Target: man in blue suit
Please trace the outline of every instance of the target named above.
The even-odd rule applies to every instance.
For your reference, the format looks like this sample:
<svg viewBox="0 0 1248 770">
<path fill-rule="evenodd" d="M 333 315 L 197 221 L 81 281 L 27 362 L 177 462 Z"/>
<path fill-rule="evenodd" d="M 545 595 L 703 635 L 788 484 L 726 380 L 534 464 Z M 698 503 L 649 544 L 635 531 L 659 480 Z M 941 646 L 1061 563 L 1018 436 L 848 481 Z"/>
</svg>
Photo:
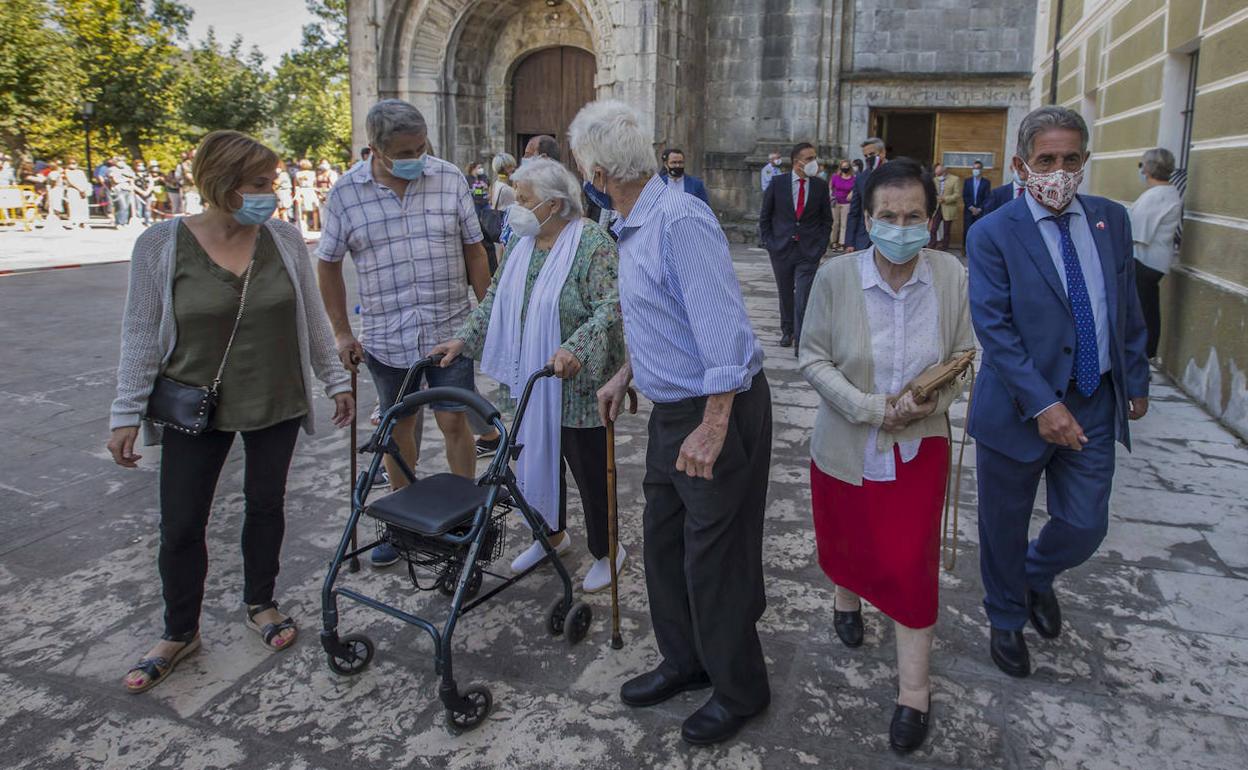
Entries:
<svg viewBox="0 0 1248 770">
<path fill-rule="evenodd" d="M 691 194 L 709 205 L 709 200 L 704 183 L 698 177 L 685 174 L 685 160 L 683 150 L 671 148 L 662 153 L 662 164 L 661 175 L 669 187 Z"/>
<path fill-rule="evenodd" d="M 1015 198 L 1024 194 L 1026 188 L 1016 178 L 1005 184 L 992 189 L 985 204 L 982 217 L 1005 205 Z"/>
<path fill-rule="evenodd" d="M 1061 613 L 1053 582 L 1060 573 L 1086 561 L 1105 537 L 1117 439 L 1130 449 L 1128 420 L 1140 419 L 1148 409 L 1149 368 L 1145 353 L 1146 331 L 1134 283 L 1131 228 L 1125 208 L 1103 197 L 1075 195 L 1087 160 L 1088 129 L 1078 112 L 1046 105 L 1022 120 L 1013 164 L 1027 190 L 970 231 L 967 243 L 971 316 L 984 353 L 967 428 L 977 441 L 980 553 L 993 661 L 1007 674 L 1021 678 L 1030 674 L 1030 659 L 1022 630 L 1029 617 L 1040 636 L 1054 639 L 1061 631 Z M 1045 475 L 1049 518 L 1036 540 L 1027 541 L 1038 482 Z"/>
<path fill-rule="evenodd" d="M 867 180 L 874 169 L 886 162 L 886 146 L 882 139 L 874 136 L 863 141 L 860 147 L 865 160 L 863 171 L 859 172 L 856 177 L 846 221 L 845 252 L 861 251 L 872 245 L 866 226 L 862 201 Z"/>
<path fill-rule="evenodd" d="M 963 183 L 964 221 L 964 233 L 970 233 L 970 227 L 986 213 L 985 208 L 991 189 L 991 182 L 982 176 L 983 164 L 979 161 L 975 161 L 972 166 L 972 175 Z"/>
</svg>

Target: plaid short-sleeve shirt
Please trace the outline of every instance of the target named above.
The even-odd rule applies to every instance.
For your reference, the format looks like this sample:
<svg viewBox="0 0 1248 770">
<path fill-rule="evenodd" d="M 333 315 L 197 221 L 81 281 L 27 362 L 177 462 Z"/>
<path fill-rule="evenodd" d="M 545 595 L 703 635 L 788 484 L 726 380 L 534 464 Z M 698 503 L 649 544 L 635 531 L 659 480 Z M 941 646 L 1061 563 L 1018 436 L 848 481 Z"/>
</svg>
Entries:
<svg viewBox="0 0 1248 770">
<path fill-rule="evenodd" d="M 402 198 L 374 180 L 369 162 L 358 163 L 335 183 L 321 211 L 323 229 L 316 255 L 323 260 L 337 263 L 350 252 L 359 278 L 363 330 L 360 343 L 380 362 L 398 368 L 410 366 L 457 331 L 470 310 L 469 291 L 463 246 L 484 240 L 464 175 L 452 164 L 427 155 L 424 175 L 409 183 Z"/>
</svg>

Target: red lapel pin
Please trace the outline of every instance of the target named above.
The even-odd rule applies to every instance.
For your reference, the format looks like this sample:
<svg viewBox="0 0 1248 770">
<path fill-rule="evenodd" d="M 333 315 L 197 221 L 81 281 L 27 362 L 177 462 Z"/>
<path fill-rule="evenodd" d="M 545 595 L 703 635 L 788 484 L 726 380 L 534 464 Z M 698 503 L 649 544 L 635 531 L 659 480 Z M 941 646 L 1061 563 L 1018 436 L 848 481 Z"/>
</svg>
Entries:
<svg viewBox="0 0 1248 770">
<path fill-rule="evenodd" d="M 1100 230 L 1102 230 L 1106 229 L 1106 225 L 1105 225 L 1104 221 L 1098 221 L 1096 224 L 1096 228 Z"/>
</svg>

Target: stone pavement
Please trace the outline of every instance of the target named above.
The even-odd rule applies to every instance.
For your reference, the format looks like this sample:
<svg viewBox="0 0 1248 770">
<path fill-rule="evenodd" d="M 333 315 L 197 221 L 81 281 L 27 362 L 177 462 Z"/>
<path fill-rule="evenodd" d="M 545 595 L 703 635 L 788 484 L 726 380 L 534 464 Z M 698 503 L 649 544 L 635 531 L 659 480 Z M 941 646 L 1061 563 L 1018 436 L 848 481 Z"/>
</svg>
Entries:
<svg viewBox="0 0 1248 770">
<path fill-rule="evenodd" d="M 761 625 L 775 701 L 767 713 L 728 746 L 695 751 L 679 741 L 679 721 L 702 702 L 694 693 L 650 710 L 629 710 L 616 700 L 619 682 L 655 662 L 640 563 L 634 558 L 623 573 L 623 651 L 608 647 L 608 595 L 590 597 L 596 616 L 589 639 L 574 648 L 544 633 L 544 611 L 557 585 L 549 569 L 463 619 L 453 640 L 459 682 L 484 681 L 493 691 L 495 711 L 479 730 L 454 738 L 443 725 L 428 639 L 419 631 L 344 601 L 342 632 L 366 632 L 378 643 L 372 668 L 354 679 L 331 674 L 317 643 L 319 587 L 346 510 L 347 434 L 330 430 L 322 408 L 320 434 L 301 439 L 288 487 L 288 528 L 278 597 L 302 624 L 302 639 L 291 651 L 269 655 L 242 625 L 238 545 L 242 470 L 238 450 L 223 474 L 210 533 L 211 566 L 203 620 L 204 648 L 163 685 L 140 697 L 124 693 L 120 677 L 158 633 L 156 449 L 147 447 L 138 472 L 114 467 L 104 448 L 126 274 L 124 264 L 0 278 L 4 350 L 0 363 L 0 674 L 0 766 L 39 768 L 602 768 L 1105 768 L 1245 768 L 1248 753 L 1248 450 L 1166 382 L 1155 381 L 1153 410 L 1136 428 L 1137 453 L 1120 456 L 1110 535 L 1098 556 L 1059 582 L 1068 624 L 1062 639 L 1045 643 L 1028 631 L 1037 671 L 1029 681 L 1007 679 L 988 660 L 977 567 L 973 449 L 963 483 L 962 551 L 954 573 L 942 575 L 942 608 L 934 657 L 935 724 L 925 749 L 903 760 L 888 752 L 886 734 L 895 689 L 891 624 L 868 608 L 866 646 L 851 652 L 837 643 L 830 624 L 831 588 L 815 563 L 807 487 L 807 443 L 817 398 L 799 377 L 791 352 L 779 349 L 774 291 L 765 254 L 736 249 L 750 310 L 765 345 L 774 394 L 775 454 L 765 545 L 769 606 Z M 619 423 L 622 541 L 639 551 L 644 414 Z M 345 581 L 436 617 L 447 604 L 438 594 L 417 594 L 397 567 L 380 573 L 367 569 Z M 581 575 L 589 564 L 579 513 L 572 514 L 571 568 Z M 426 471 L 442 467 L 436 435 L 426 437 Z M 521 541 L 513 527 L 507 553 Z"/>
</svg>

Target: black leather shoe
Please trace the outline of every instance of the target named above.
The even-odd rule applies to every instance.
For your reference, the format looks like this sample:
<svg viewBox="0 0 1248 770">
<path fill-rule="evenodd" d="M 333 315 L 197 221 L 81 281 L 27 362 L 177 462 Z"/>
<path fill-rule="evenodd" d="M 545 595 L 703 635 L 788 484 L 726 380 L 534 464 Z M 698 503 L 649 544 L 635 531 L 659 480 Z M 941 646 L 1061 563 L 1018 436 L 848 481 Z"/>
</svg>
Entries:
<svg viewBox="0 0 1248 770">
<path fill-rule="evenodd" d="M 705 672 L 691 677 L 678 677 L 671 674 L 665 669 L 661 667 L 654 670 L 630 679 L 621 686 L 620 697 L 624 704 L 635 707 L 646 707 L 659 704 L 682 692 L 702 689 L 712 686 L 709 677 Z"/>
<path fill-rule="evenodd" d="M 1038 592 L 1028 589 L 1027 596 L 1030 619 L 1033 626 L 1039 635 L 1046 639 L 1054 639 L 1060 635 L 1062 622 L 1060 605 L 1055 593 L 1051 590 L 1044 592 Z"/>
<path fill-rule="evenodd" d="M 794 342 L 792 334 L 783 334 L 779 343 L 781 347 L 787 348 L 793 346 Z"/>
<path fill-rule="evenodd" d="M 838 637 L 847 647 L 854 648 L 861 646 L 864 639 L 864 627 L 861 610 L 851 611 L 840 611 L 834 609 L 833 620 L 834 628 Z"/>
<path fill-rule="evenodd" d="M 1028 677 L 1031 671 L 1029 654 L 1022 630 L 1013 631 L 991 628 L 990 649 L 992 660 L 1004 673 L 1013 677 L 1022 678 Z"/>
<path fill-rule="evenodd" d="M 748 716 L 737 716 L 730 711 L 713 695 L 705 704 L 686 719 L 682 726 L 681 736 L 687 743 L 700 746 L 718 743 L 729 739 L 736 735 L 744 725 L 760 711 Z"/>
<path fill-rule="evenodd" d="M 900 753 L 909 753 L 920 747 L 927 736 L 931 710 L 931 704 L 929 699 L 929 712 L 923 712 L 911 707 L 898 704 L 895 709 L 890 726 L 889 735 L 890 748 Z"/>
</svg>

